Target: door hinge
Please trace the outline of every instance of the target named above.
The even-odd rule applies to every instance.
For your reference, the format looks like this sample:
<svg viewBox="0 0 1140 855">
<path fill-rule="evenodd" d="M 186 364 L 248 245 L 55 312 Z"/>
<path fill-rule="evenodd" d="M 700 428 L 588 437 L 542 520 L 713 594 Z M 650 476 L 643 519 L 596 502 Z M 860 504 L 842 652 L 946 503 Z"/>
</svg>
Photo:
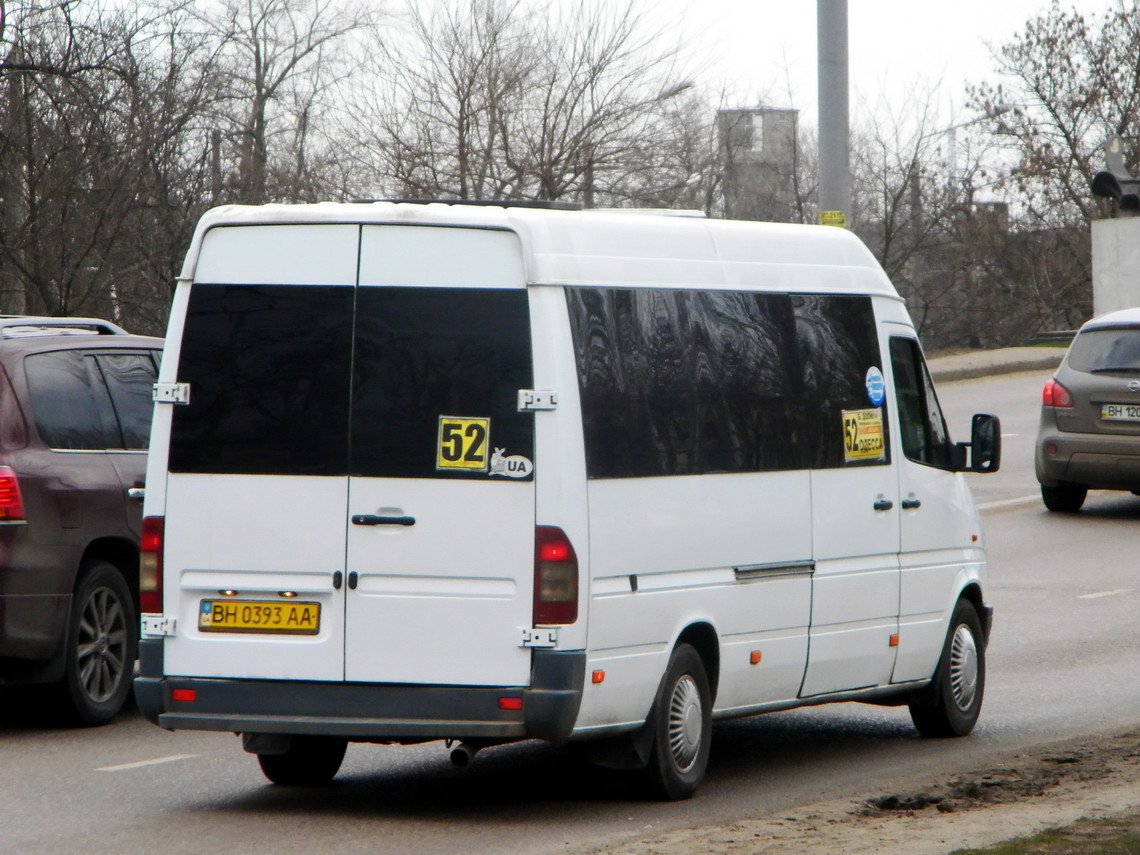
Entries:
<svg viewBox="0 0 1140 855">
<path fill-rule="evenodd" d="M 165 403 L 187 405 L 190 400 L 190 385 L 186 383 L 155 383 L 153 387 L 152 400 L 156 403 Z"/>
<path fill-rule="evenodd" d="M 546 390 L 528 390 L 523 389 L 518 390 L 517 407 L 518 412 L 537 411 L 549 411 L 557 409 L 558 401 L 557 392 Z"/>
<path fill-rule="evenodd" d="M 524 628 L 522 631 L 522 639 L 520 647 L 543 648 L 552 648 L 557 646 L 557 630 L 551 629 L 540 629 Z"/>
<path fill-rule="evenodd" d="M 145 637 L 166 637 L 175 635 L 176 618 L 159 615 L 143 615 L 141 619 L 141 625 L 140 634 Z"/>
</svg>

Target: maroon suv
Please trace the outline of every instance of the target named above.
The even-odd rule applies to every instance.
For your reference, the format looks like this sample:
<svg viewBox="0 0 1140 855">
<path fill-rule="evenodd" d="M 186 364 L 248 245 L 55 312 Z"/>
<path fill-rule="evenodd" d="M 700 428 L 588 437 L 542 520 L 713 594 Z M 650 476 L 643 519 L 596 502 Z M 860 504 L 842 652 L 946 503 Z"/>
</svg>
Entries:
<svg viewBox="0 0 1140 855">
<path fill-rule="evenodd" d="M 136 653 L 139 534 L 147 446 L 152 409 L 152 392 L 163 340 L 132 335 L 113 324 L 96 319 L 0 316 L 0 683 L 48 683 L 67 717 L 84 724 L 105 724 L 120 710 L 129 692 Z"/>
</svg>

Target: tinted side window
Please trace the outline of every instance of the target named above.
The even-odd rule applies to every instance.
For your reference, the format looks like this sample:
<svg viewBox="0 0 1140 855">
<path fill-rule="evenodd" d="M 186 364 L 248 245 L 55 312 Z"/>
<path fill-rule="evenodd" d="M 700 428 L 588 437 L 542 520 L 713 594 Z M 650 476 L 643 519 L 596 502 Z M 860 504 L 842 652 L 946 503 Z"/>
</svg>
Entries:
<svg viewBox="0 0 1140 855">
<path fill-rule="evenodd" d="M 881 378 L 882 363 L 871 298 L 862 296 L 828 295 L 792 295 L 796 332 L 801 354 L 806 411 L 808 464 L 812 469 L 889 463 L 887 425 L 882 397 L 876 404 L 868 388 L 868 371 L 874 371 Z M 853 421 L 879 431 L 880 450 L 851 448 L 851 427 Z"/>
<path fill-rule="evenodd" d="M 803 430 L 791 304 L 787 296 L 715 291 L 567 288 L 582 402 L 588 473 L 591 478 L 634 477 L 789 469 L 799 467 Z"/>
<path fill-rule="evenodd" d="M 909 338 L 894 337 L 889 341 L 899 415 L 902 446 L 907 459 L 942 468 L 950 468 L 951 460 L 949 436 L 931 379 L 916 341 Z"/>
<path fill-rule="evenodd" d="M 147 448 L 153 409 L 152 391 L 156 376 L 155 362 L 149 354 L 101 353 L 95 357 L 107 387 L 122 436 L 121 442 L 115 445 L 128 449 L 142 450 Z"/>
<path fill-rule="evenodd" d="M 29 355 L 24 362 L 34 420 L 42 440 L 52 449 L 99 450 L 121 447 L 121 441 L 110 400 L 92 358 L 86 357 L 83 351 L 58 351 Z"/>
<path fill-rule="evenodd" d="M 350 474 L 375 477 L 445 478 L 487 478 L 492 473 L 496 449 L 502 457 L 521 456 L 534 461 L 533 413 L 518 413 L 518 390 L 532 388 L 532 360 L 528 295 L 524 289 L 366 287 L 358 290 L 353 391 Z M 451 449 L 441 419 L 476 421 L 472 440 L 462 444 L 463 455 L 472 468 L 438 466 L 441 446 Z"/>
<path fill-rule="evenodd" d="M 202 473 L 341 475 L 347 472 L 349 386 L 354 289 L 350 287 L 194 285 L 190 293 L 177 379 L 190 384 L 190 404 L 174 406 L 170 452 L 170 471 Z"/>
</svg>

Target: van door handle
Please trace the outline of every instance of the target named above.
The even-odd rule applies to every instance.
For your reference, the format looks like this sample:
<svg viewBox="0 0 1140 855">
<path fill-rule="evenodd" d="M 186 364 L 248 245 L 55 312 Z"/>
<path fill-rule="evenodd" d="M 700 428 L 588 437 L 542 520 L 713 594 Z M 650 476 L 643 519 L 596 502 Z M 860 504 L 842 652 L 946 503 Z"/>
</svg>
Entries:
<svg viewBox="0 0 1140 855">
<path fill-rule="evenodd" d="M 126 489 L 127 497 L 138 502 L 142 502 L 145 498 L 145 488 L 137 486 Z"/>
<path fill-rule="evenodd" d="M 902 510 L 911 510 L 919 508 L 921 505 L 921 501 L 917 499 L 904 499 L 901 503 Z"/>
<path fill-rule="evenodd" d="M 873 508 L 877 511 L 886 511 L 893 508 L 893 503 L 891 500 L 879 499 L 874 502 Z"/>
<path fill-rule="evenodd" d="M 342 571 L 336 571 L 333 575 L 333 586 L 335 590 L 340 590 L 342 586 L 343 582 L 343 575 Z"/>
<path fill-rule="evenodd" d="M 355 525 L 369 526 L 384 525 L 413 526 L 416 521 L 414 517 L 408 516 L 384 516 L 369 514 L 358 514 L 351 517 L 351 522 Z"/>
<path fill-rule="evenodd" d="M 351 590 L 356 590 L 358 583 L 358 573 L 354 571 L 348 573 L 348 588 Z"/>
</svg>

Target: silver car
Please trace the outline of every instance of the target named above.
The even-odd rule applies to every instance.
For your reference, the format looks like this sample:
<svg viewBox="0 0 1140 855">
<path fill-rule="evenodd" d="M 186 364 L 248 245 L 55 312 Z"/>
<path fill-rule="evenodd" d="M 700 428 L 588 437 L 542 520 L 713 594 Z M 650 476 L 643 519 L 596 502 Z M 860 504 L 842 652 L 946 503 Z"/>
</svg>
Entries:
<svg viewBox="0 0 1140 855">
<path fill-rule="evenodd" d="M 1045 505 L 1052 511 L 1075 512 L 1081 508 L 1089 489 L 1127 490 L 1140 495 L 1140 307 L 1112 312 L 1090 320 L 1080 328 L 1060 367 L 1044 387 L 1040 425 L 1036 444 L 1035 467 Z"/>
</svg>

